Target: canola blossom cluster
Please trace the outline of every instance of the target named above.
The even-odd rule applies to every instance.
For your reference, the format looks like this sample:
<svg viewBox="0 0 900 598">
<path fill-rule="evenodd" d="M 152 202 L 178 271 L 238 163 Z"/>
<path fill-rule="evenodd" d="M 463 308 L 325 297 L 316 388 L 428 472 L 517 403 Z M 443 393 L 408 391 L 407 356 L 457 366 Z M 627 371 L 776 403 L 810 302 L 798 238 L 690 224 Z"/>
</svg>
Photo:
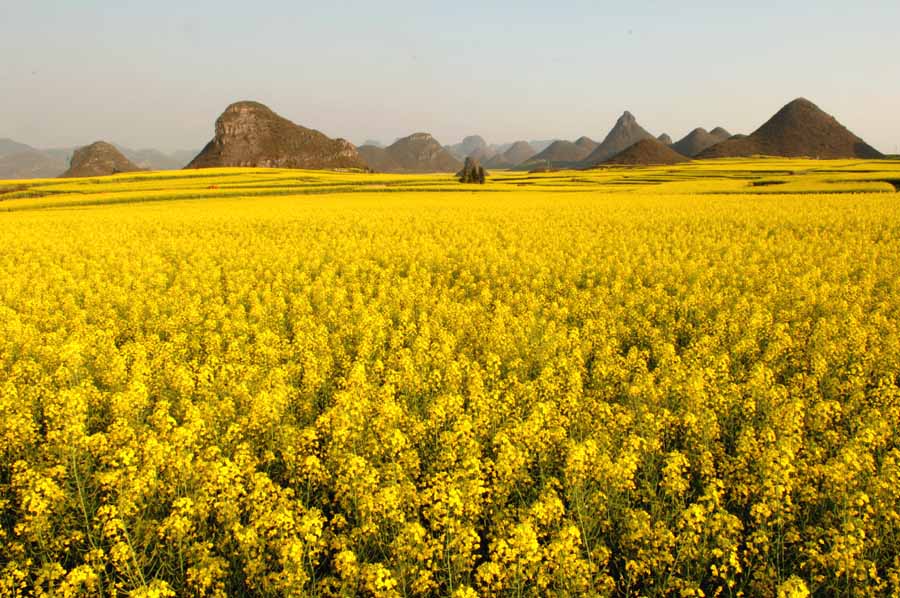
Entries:
<svg viewBox="0 0 900 598">
<path fill-rule="evenodd" d="M 424 191 L 185 201 L 0 213 L 0 597 L 451 596 L 898 596 L 900 584 L 900 206 L 894 194 L 730 196 L 570 193 L 448 193 Z"/>
</svg>

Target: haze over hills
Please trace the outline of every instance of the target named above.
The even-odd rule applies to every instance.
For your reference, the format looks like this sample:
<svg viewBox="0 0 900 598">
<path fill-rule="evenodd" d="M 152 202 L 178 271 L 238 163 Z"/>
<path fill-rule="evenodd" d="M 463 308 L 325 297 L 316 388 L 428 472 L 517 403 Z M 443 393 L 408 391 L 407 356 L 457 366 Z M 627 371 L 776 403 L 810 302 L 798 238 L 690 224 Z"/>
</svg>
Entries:
<svg viewBox="0 0 900 598">
<path fill-rule="evenodd" d="M 672 144 L 672 149 L 685 156 L 691 157 L 695 156 L 704 150 L 730 138 L 731 134 L 722 127 L 717 127 L 710 133 L 703 128 L 699 127 L 693 130 L 677 142 Z"/>
<path fill-rule="evenodd" d="M 33 148 L 23 143 L 17 142 L 11 139 L 5 138 L 0 138 L 0 156 L 35 150 Z"/>
<path fill-rule="evenodd" d="M 23 151 L 0 155 L 0 179 L 56 178 L 67 168 L 67 161 L 34 149 L 28 149 Z"/>
<path fill-rule="evenodd" d="M 23 143 L 3 137 L 0 141 L 0 179 L 52 178 L 56 177 L 68 167 L 68 154 L 62 156 L 57 152 L 40 150 Z"/>
<path fill-rule="evenodd" d="M 55 178 L 68 169 L 70 161 L 76 148 L 60 148 L 38 149 L 27 144 L 8 139 L 0 139 L 0 179 L 49 178 Z M 153 149 L 134 150 L 118 144 L 113 144 L 126 158 L 142 169 L 151 170 L 171 170 L 183 168 L 199 151 L 180 151 L 169 154 Z"/>
<path fill-rule="evenodd" d="M 597 147 L 596 142 L 584 135 L 576 141 L 558 140 L 553 142 L 545 149 L 519 165 L 522 168 L 547 167 L 553 168 L 576 167 Z"/>
<path fill-rule="evenodd" d="M 191 157 L 184 161 L 155 149 L 149 148 L 135 150 L 114 144 L 122 153 L 122 154 L 136 165 L 142 169 L 149 170 L 174 170 L 183 168 L 197 152 L 194 153 Z"/>
<path fill-rule="evenodd" d="M 200 153 L 201 149 L 197 149 L 193 150 L 177 150 L 168 154 L 171 158 L 183 166 L 178 167 L 182 168 L 188 164 L 194 157 Z"/>
<path fill-rule="evenodd" d="M 487 168 L 493 168 L 497 169 L 506 168 L 511 168 L 527 161 L 537 153 L 530 143 L 523 141 L 517 141 L 512 144 L 503 152 L 494 156 L 485 162 L 484 166 Z"/>
<path fill-rule="evenodd" d="M 360 157 L 355 146 L 343 139 L 331 139 L 318 131 L 298 125 L 278 115 L 261 103 L 250 101 L 241 101 L 230 105 L 216 121 L 214 137 L 186 168 L 204 168 L 230 166 L 321 169 L 334 168 L 366 169 L 367 165 Z"/>
<path fill-rule="evenodd" d="M 805 98 L 799 98 L 787 104 L 765 123 L 747 137 L 727 140 L 717 144 L 698 154 L 698 158 L 742 157 L 757 155 L 765 155 L 789 157 L 806 157 L 826 159 L 851 158 L 880 158 L 884 156 L 847 129 L 833 117 Z"/>
<path fill-rule="evenodd" d="M 488 145 L 484 138 L 479 135 L 470 135 L 463 138 L 462 142 L 447 146 L 446 149 L 455 157 L 460 160 L 470 156 L 478 150 L 482 155 L 487 153 Z"/>
<path fill-rule="evenodd" d="M 476 149 L 467 156 L 479 162 L 483 162 L 498 154 L 495 148 L 490 146 L 487 146 Z"/>
<path fill-rule="evenodd" d="M 515 141 L 503 154 L 503 159 L 508 162 L 514 164 L 521 163 L 532 157 L 537 153 L 537 149 L 531 143 L 524 141 Z"/>
<path fill-rule="evenodd" d="M 540 152 L 547 148 L 555 141 L 560 140 L 555 138 L 555 139 L 529 140 L 528 142 L 536 152 Z"/>
<path fill-rule="evenodd" d="M 376 172 L 388 173 L 393 172 L 400 172 L 403 170 L 398 162 L 395 161 L 388 153 L 385 148 L 372 145 L 364 145 L 356 148 L 361 158 L 368 166 L 372 170 Z"/>
<path fill-rule="evenodd" d="M 629 111 L 625 111 L 620 117 L 605 138 L 593 152 L 583 160 L 588 164 L 597 164 L 605 161 L 621 152 L 642 139 L 654 139 L 656 138 L 640 126 L 635 118 Z"/>
<path fill-rule="evenodd" d="M 481 135 L 468 135 L 461 142 L 445 146 L 447 150 L 457 158 L 462 160 L 466 157 L 472 157 L 482 161 L 487 160 L 494 160 L 498 163 L 507 163 L 508 158 L 503 160 L 502 155 L 508 151 L 514 144 L 521 142 L 488 143 Z M 558 139 L 542 140 L 520 141 L 529 145 L 535 153 L 543 151 Z M 517 162 L 513 165 L 521 163 Z"/>
<path fill-rule="evenodd" d="M 116 147 L 109 143 L 101 141 L 97 141 L 87 146 L 74 150 L 69 169 L 58 176 L 62 178 L 104 176 L 121 173 L 143 170 L 127 159 Z"/>
<path fill-rule="evenodd" d="M 419 132 L 398 140 L 386 148 L 378 148 L 374 146 L 366 146 L 361 148 L 361 154 L 372 169 L 381 172 L 427 173 L 432 172 L 456 172 L 463 166 L 463 162 L 459 160 L 427 132 Z"/>
</svg>

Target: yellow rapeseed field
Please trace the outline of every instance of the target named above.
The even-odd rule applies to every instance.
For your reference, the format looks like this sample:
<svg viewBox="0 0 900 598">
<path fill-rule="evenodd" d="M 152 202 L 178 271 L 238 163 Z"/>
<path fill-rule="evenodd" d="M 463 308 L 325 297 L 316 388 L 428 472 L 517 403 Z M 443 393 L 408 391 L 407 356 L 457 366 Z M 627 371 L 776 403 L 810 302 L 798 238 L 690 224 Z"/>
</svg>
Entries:
<svg viewBox="0 0 900 598">
<path fill-rule="evenodd" d="M 759 159 L 691 163 L 683 166 L 537 174 L 495 172 L 486 186 L 461 186 L 450 177 L 241 169 L 123 175 L 102 179 L 0 182 L 0 596 L 322 596 L 900 596 L 900 296 L 900 162 L 822 162 Z"/>
</svg>

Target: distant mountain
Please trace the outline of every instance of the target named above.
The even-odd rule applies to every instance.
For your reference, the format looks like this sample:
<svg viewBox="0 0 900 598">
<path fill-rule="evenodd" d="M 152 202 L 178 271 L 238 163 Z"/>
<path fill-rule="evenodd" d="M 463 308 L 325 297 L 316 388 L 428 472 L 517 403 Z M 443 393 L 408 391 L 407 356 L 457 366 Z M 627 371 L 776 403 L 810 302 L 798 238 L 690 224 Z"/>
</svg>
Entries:
<svg viewBox="0 0 900 598">
<path fill-rule="evenodd" d="M 673 144 L 673 142 L 671 137 L 666 133 L 663 133 L 657 137 L 657 140 L 661 143 L 668 146 Z"/>
<path fill-rule="evenodd" d="M 163 170 L 175 170 L 183 168 L 190 160 L 183 162 L 158 150 L 152 149 L 145 149 L 135 150 L 115 144 L 118 149 L 131 161 L 141 169 L 154 171 Z"/>
<path fill-rule="evenodd" d="M 515 165 L 523 162 L 534 156 L 537 152 L 535 148 L 529 143 L 525 141 L 515 141 L 503 154 L 504 160 Z"/>
<path fill-rule="evenodd" d="M 371 139 L 367 139 L 362 145 L 367 146 L 365 145 L 381 148 L 385 147 L 383 143 L 380 141 Z"/>
<path fill-rule="evenodd" d="M 477 162 L 481 163 L 491 158 L 497 154 L 496 150 L 491 146 L 487 146 L 476 149 L 465 157 L 471 157 Z"/>
<path fill-rule="evenodd" d="M 183 168 L 192 161 L 194 157 L 200 153 L 201 149 L 196 149 L 194 150 L 178 150 L 168 154 L 171 158 L 181 165 L 179 168 Z"/>
<path fill-rule="evenodd" d="M 882 158 L 882 154 L 847 129 L 832 116 L 824 112 L 809 100 L 799 98 L 787 104 L 759 128 L 747 137 L 729 139 L 713 146 L 698 154 L 699 158 L 738 157 L 760 155 L 830 159 L 847 158 Z"/>
<path fill-rule="evenodd" d="M 493 157 L 485 162 L 484 166 L 488 168 L 498 169 L 511 168 L 527 161 L 537 153 L 533 147 L 527 141 L 517 141 L 512 144 L 503 152 Z"/>
<path fill-rule="evenodd" d="M 734 136 L 724 128 L 720 126 L 715 128 L 710 131 L 710 135 L 720 140 L 720 142 L 728 139 Z"/>
<path fill-rule="evenodd" d="M 543 140 L 531 140 L 528 142 L 537 153 L 541 152 L 551 145 L 554 142 L 559 140 L 557 139 L 545 139 Z"/>
<path fill-rule="evenodd" d="M 37 150 L 53 158 L 64 161 L 67 168 L 72 156 L 77 147 L 68 147 L 66 148 L 54 148 Z"/>
<path fill-rule="evenodd" d="M 484 161 L 483 166 L 488 169 L 507 169 L 512 168 L 516 164 L 511 164 L 503 159 L 503 154 L 496 154 L 488 159 Z"/>
<path fill-rule="evenodd" d="M 584 161 L 588 164 L 597 164 L 605 161 L 621 152 L 642 139 L 655 139 L 655 137 L 641 127 L 631 112 L 625 111 L 603 141 Z"/>
<path fill-rule="evenodd" d="M 596 141 L 586 136 L 582 136 L 575 141 L 575 145 L 580 148 L 588 155 L 596 149 L 599 145 Z"/>
<path fill-rule="evenodd" d="M 103 141 L 99 141 L 75 150 L 72 157 L 69 169 L 59 176 L 63 178 L 105 176 L 120 173 L 142 170 L 130 161 L 112 144 Z"/>
<path fill-rule="evenodd" d="M 495 168 L 508 168 L 507 162 L 501 156 L 515 144 L 521 142 L 489 143 L 480 135 L 471 135 L 466 137 L 459 143 L 445 146 L 448 151 L 462 161 L 467 156 L 473 156 L 484 164 L 489 161 L 503 166 L 491 166 Z M 535 154 L 543 151 L 560 139 L 546 139 L 542 140 L 523 141 L 520 143 L 527 143 Z"/>
<path fill-rule="evenodd" d="M 367 146 L 363 154 L 364 158 L 373 170 L 384 172 L 417 172 L 421 173 L 444 172 L 457 172 L 464 164 L 455 157 L 432 136 L 428 133 L 420 132 L 398 140 L 388 147 L 383 149 L 372 146 Z"/>
<path fill-rule="evenodd" d="M 638 141 L 615 156 L 605 161 L 601 165 L 666 165 L 680 163 L 688 160 L 688 158 L 678 153 L 655 138 L 651 138 Z"/>
<path fill-rule="evenodd" d="M 401 166 L 386 152 L 385 148 L 367 144 L 357 148 L 359 154 L 361 158 L 368 166 L 372 170 L 376 172 L 398 172 L 402 170 Z"/>
<path fill-rule="evenodd" d="M 703 128 L 697 127 L 680 140 L 672 145 L 672 149 L 685 156 L 693 157 L 706 149 L 724 141 L 731 137 L 730 133 L 721 127 L 717 127 L 712 132 L 708 132 Z"/>
<path fill-rule="evenodd" d="M 545 149 L 519 165 L 521 168 L 530 169 L 537 167 L 563 168 L 577 166 L 596 149 L 597 143 L 587 137 L 581 137 L 576 142 L 561 140 L 554 141 Z"/>
<path fill-rule="evenodd" d="M 216 121 L 215 136 L 198 155 L 188 164 L 187 168 L 234 167 L 260 167 L 322 169 L 365 169 L 366 165 L 360 157 L 355 146 L 343 139 L 332 139 L 318 131 L 298 125 L 278 115 L 266 106 L 258 102 L 242 101 L 230 105 Z"/>
<path fill-rule="evenodd" d="M 32 149 L 23 151 L 0 155 L 0 180 L 40 178 L 56 178 L 68 167 L 67 161 L 49 155 L 44 152 Z"/>
<path fill-rule="evenodd" d="M 34 151 L 35 148 L 25 144 L 6 138 L 0 138 L 0 156 L 3 156 L 11 154 L 16 154 L 30 151 Z"/>
<path fill-rule="evenodd" d="M 7 139 L 0 139 L 0 179 L 41 178 L 56 177 L 68 169 L 70 160 L 76 148 L 52 148 L 36 149 L 26 144 Z M 152 170 L 173 170 L 183 168 L 200 151 L 180 151 L 169 154 L 153 149 L 134 150 L 117 144 L 113 144 L 125 157 L 141 169 Z"/>
<path fill-rule="evenodd" d="M 466 137 L 459 143 L 451 145 L 447 147 L 448 151 L 455 157 L 462 160 L 477 151 L 484 153 L 488 146 L 487 142 L 479 135 L 471 135 Z"/>
</svg>

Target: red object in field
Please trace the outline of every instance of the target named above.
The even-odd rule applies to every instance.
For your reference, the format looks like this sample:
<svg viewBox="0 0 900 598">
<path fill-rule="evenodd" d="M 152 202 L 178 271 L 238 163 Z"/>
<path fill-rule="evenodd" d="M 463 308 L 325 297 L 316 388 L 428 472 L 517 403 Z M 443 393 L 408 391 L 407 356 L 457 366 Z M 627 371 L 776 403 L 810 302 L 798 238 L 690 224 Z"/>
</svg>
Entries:
<svg viewBox="0 0 900 598">
<path fill-rule="evenodd" d="M 220 187 L 217 185 L 212 185 L 208 186 L 208 189 L 217 189 Z"/>
</svg>

